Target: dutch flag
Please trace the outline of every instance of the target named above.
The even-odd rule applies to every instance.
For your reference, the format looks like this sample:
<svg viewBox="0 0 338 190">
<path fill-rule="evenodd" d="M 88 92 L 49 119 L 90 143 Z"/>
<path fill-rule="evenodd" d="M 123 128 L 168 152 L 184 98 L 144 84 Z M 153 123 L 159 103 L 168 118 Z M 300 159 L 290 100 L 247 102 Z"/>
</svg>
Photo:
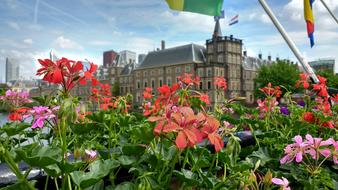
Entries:
<svg viewBox="0 0 338 190">
<path fill-rule="evenodd" d="M 233 25 L 239 22 L 239 15 L 238 14 L 232 18 L 229 23 L 229 26 Z"/>
</svg>

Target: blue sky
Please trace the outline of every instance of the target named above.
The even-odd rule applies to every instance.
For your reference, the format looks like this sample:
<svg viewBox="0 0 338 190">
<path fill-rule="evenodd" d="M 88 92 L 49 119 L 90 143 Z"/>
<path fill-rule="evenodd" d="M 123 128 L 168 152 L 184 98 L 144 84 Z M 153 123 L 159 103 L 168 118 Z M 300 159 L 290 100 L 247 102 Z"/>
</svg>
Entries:
<svg viewBox="0 0 338 190">
<path fill-rule="evenodd" d="M 118 51 L 127 49 L 139 53 L 146 53 L 160 46 L 160 40 L 165 40 L 167 47 L 171 47 L 191 43 L 204 44 L 206 39 L 211 37 L 214 25 L 213 17 L 190 13 L 173 11 L 169 10 L 164 0 L 56 0 L 2 0 L 0 7 L 0 71 L 0 79 L 5 80 L 3 71 L 6 56 L 17 60 L 21 66 L 21 73 L 23 77 L 28 78 L 33 77 L 38 66 L 36 59 L 41 58 L 48 58 L 48 52 L 52 49 L 56 51 L 59 56 L 64 56 L 71 59 L 80 60 L 88 59 L 102 65 L 102 52 L 111 49 Z M 243 39 L 245 48 L 251 56 L 255 56 L 261 52 L 264 58 L 270 54 L 273 58 L 277 56 L 294 60 L 295 58 L 256 0 L 224 0 L 224 6 L 226 18 L 221 22 L 223 35 L 233 35 L 237 38 Z M 318 0 L 313 7 L 316 20 L 315 40 L 316 44 L 314 48 L 309 48 L 309 42 L 307 38 L 301 0 L 267 0 L 288 32 L 295 41 L 301 51 L 310 60 L 327 57 L 334 57 L 338 62 L 338 27 Z M 338 0 L 325 0 L 334 12 L 338 17 Z M 239 23 L 230 28 L 227 24 L 230 18 L 239 13 Z"/>
</svg>

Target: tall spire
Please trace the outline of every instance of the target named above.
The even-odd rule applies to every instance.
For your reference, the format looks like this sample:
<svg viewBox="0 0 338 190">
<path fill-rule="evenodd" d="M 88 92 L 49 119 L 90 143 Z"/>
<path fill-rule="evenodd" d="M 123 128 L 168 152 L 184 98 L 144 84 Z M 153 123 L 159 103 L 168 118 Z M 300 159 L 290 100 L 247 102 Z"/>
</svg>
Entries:
<svg viewBox="0 0 338 190">
<path fill-rule="evenodd" d="M 221 26 L 220 28 L 219 18 L 217 19 L 215 19 L 215 26 L 213 35 L 213 39 L 215 39 L 219 37 L 222 37 Z"/>
</svg>

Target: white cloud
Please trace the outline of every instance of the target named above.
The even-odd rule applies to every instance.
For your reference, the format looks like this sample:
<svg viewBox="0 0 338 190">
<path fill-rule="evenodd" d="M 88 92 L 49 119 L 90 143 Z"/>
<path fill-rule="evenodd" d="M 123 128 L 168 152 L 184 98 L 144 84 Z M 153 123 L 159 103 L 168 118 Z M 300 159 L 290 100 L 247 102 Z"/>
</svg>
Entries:
<svg viewBox="0 0 338 190">
<path fill-rule="evenodd" d="M 8 21 L 7 24 L 8 26 L 16 30 L 20 30 L 20 27 L 18 23 L 12 21 Z"/>
<path fill-rule="evenodd" d="M 25 39 L 23 41 L 24 43 L 29 45 L 33 44 L 33 40 L 30 38 Z"/>
<path fill-rule="evenodd" d="M 59 47 L 63 49 L 70 49 L 83 50 L 83 47 L 77 43 L 69 39 L 64 37 L 65 36 L 60 36 L 55 40 L 55 44 L 58 48 Z"/>
<path fill-rule="evenodd" d="M 88 42 L 89 45 L 98 46 L 105 46 L 113 44 L 112 43 L 112 41 L 98 40 L 93 40 Z"/>
</svg>

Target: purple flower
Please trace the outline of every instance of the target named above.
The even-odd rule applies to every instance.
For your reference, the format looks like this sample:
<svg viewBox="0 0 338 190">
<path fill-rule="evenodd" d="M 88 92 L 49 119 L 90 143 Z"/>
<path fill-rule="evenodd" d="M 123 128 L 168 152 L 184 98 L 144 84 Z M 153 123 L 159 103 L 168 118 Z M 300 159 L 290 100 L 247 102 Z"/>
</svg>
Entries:
<svg viewBox="0 0 338 190">
<path fill-rule="evenodd" d="M 289 186 L 289 182 L 286 178 L 282 177 L 282 179 L 278 178 L 272 178 L 272 180 L 271 180 L 273 184 L 275 184 L 281 186 L 282 189 L 285 190 L 291 190 L 291 188 Z"/>
<path fill-rule="evenodd" d="M 305 102 L 302 100 L 301 100 L 297 102 L 298 105 L 302 107 L 306 106 L 305 105 Z"/>
<path fill-rule="evenodd" d="M 290 112 L 287 107 L 281 107 L 280 110 L 281 113 L 285 115 L 290 115 Z"/>
<path fill-rule="evenodd" d="M 57 117 L 53 114 L 53 112 L 48 107 L 44 106 L 37 106 L 32 108 L 34 109 L 29 111 L 29 115 L 24 116 L 24 118 L 26 118 L 30 116 L 33 116 L 33 126 L 32 124 L 31 128 L 43 128 L 44 124 L 44 121 L 49 119 Z"/>
</svg>

